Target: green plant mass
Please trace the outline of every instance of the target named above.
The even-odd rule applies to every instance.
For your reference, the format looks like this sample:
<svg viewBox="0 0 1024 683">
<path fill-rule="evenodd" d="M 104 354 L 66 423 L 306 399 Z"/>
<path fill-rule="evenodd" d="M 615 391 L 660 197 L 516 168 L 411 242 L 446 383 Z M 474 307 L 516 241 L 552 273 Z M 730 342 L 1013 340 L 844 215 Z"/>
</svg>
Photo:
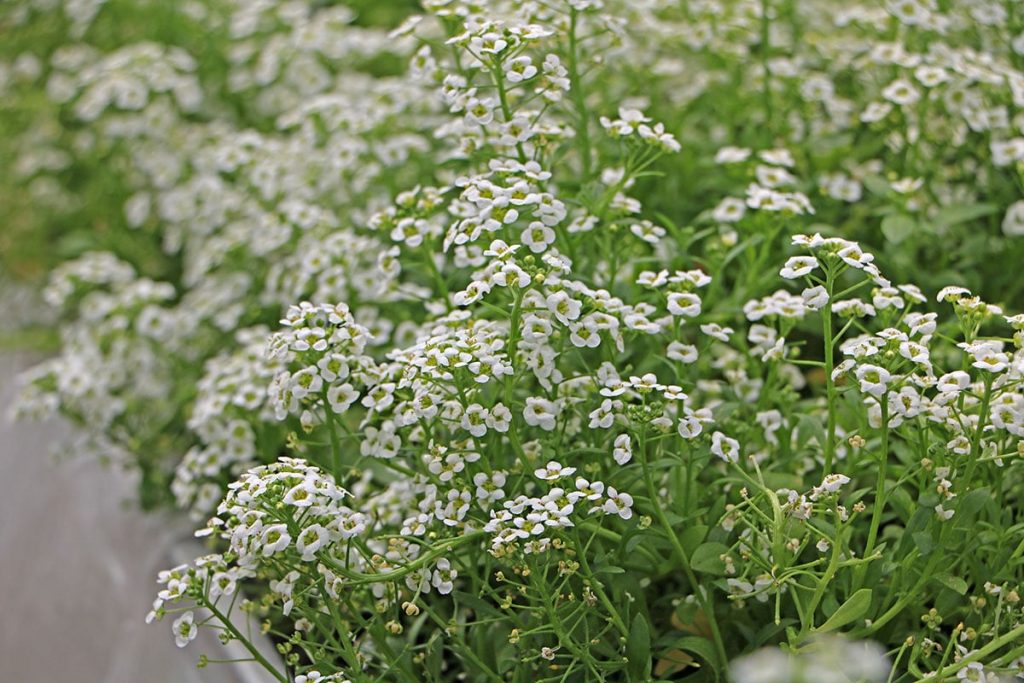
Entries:
<svg viewBox="0 0 1024 683">
<path fill-rule="evenodd" d="M 60 414 L 80 426 L 76 449 L 138 470 L 142 509 L 176 507 L 194 517 L 210 553 L 163 573 L 151 614 L 186 648 L 206 629 L 238 643 L 280 683 L 399 681 L 731 681 L 735 683 L 1008 681 L 1024 677 L 1024 192 L 1024 7 L 1014 0 L 426 0 L 414 2 L 36 0 L 7 3 L 0 26 L 0 112 L 0 201 L 5 205 L 0 247 L 7 276 L 40 283 L 43 299 L 59 313 L 59 353 L 27 372 L 17 410 L 24 417 Z"/>
</svg>

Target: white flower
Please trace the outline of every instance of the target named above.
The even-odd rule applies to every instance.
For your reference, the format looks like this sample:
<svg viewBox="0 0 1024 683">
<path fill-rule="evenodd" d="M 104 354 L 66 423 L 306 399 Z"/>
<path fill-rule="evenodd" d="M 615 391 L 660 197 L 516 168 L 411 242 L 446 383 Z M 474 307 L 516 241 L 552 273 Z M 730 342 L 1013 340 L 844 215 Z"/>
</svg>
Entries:
<svg viewBox="0 0 1024 683">
<path fill-rule="evenodd" d="M 983 664 L 979 662 L 970 662 L 965 667 L 960 669 L 957 673 L 957 678 L 962 681 L 966 681 L 972 683 L 987 683 L 991 680 L 999 680 L 993 675 L 991 676 L 986 672 Z"/>
<path fill-rule="evenodd" d="M 555 429 L 557 417 L 559 412 L 557 405 L 553 402 L 541 397 L 528 397 L 525 402 L 525 406 L 523 414 L 525 422 L 531 426 L 537 426 L 546 431 L 551 431 Z"/>
<path fill-rule="evenodd" d="M 683 438 L 690 439 L 695 438 L 701 434 L 703 430 L 702 422 L 695 415 L 689 414 L 681 417 L 678 426 L 678 432 Z"/>
<path fill-rule="evenodd" d="M 928 365 L 930 356 L 928 348 L 915 342 L 908 341 L 900 342 L 899 351 L 900 355 L 916 363 Z"/>
<path fill-rule="evenodd" d="M 630 437 L 626 434 L 622 434 L 617 437 L 614 442 L 613 458 L 618 465 L 622 466 L 628 463 L 632 457 L 632 450 Z"/>
<path fill-rule="evenodd" d="M 582 304 L 578 300 L 574 299 L 564 290 L 560 290 L 549 295 L 545 301 L 547 307 L 562 324 L 568 325 L 570 321 L 578 319 L 581 313 Z"/>
<path fill-rule="evenodd" d="M 533 65 L 530 57 L 525 55 L 516 57 L 505 62 L 504 67 L 506 78 L 511 83 L 517 83 L 532 78 L 538 73 L 538 69 Z"/>
<path fill-rule="evenodd" d="M 360 453 L 365 456 L 389 459 L 396 456 L 401 446 L 401 439 L 395 432 L 395 424 L 390 421 L 384 421 L 380 428 L 369 426 L 364 429 L 364 437 L 360 445 Z"/>
<path fill-rule="evenodd" d="M 182 648 L 186 647 L 189 643 L 197 637 L 199 628 L 194 622 L 194 614 L 191 610 L 183 614 L 173 622 L 172 629 L 177 647 Z"/>
<path fill-rule="evenodd" d="M 698 351 L 695 346 L 676 341 L 673 341 L 667 346 L 666 357 L 672 360 L 688 364 L 695 362 L 698 358 Z"/>
<path fill-rule="evenodd" d="M 705 334 L 711 337 L 724 342 L 729 342 L 729 336 L 735 331 L 731 328 L 722 326 L 717 323 L 707 323 L 700 326 L 701 331 Z"/>
<path fill-rule="evenodd" d="M 888 0 L 886 9 L 902 23 L 910 26 L 921 25 L 931 17 L 931 13 L 921 0 Z"/>
<path fill-rule="evenodd" d="M 292 375 L 290 386 L 293 396 L 297 399 L 301 399 L 310 394 L 314 394 L 320 391 L 323 385 L 323 379 L 320 377 L 318 368 L 314 367 L 308 367 Z"/>
<path fill-rule="evenodd" d="M 859 269 L 863 269 L 868 264 L 874 261 L 874 255 L 862 251 L 859 245 L 851 242 L 842 247 L 837 254 L 843 261 L 852 267 Z"/>
<path fill-rule="evenodd" d="M 469 46 L 472 51 L 487 54 L 497 54 L 509 47 L 509 43 L 500 33 L 489 31 L 481 35 L 470 37 Z"/>
<path fill-rule="evenodd" d="M 674 292 L 669 294 L 667 298 L 668 302 L 667 309 L 672 315 L 677 316 L 695 317 L 701 313 L 701 299 L 695 294 L 687 292 Z"/>
<path fill-rule="evenodd" d="M 810 310 L 820 310 L 828 301 L 828 294 L 826 289 L 820 285 L 802 290 L 801 295 L 805 306 Z"/>
<path fill-rule="evenodd" d="M 473 281 L 466 286 L 466 289 L 456 293 L 453 298 L 455 305 L 460 306 L 467 306 L 478 301 L 491 290 L 491 282 Z"/>
<path fill-rule="evenodd" d="M 213 575 L 210 584 L 210 597 L 215 600 L 221 596 L 229 596 L 235 593 L 237 586 L 237 581 L 234 574 L 226 572 L 218 572 Z"/>
<path fill-rule="evenodd" d="M 795 177 L 783 168 L 774 166 L 758 165 L 755 169 L 755 175 L 759 184 L 765 187 L 772 188 L 795 184 L 797 180 Z"/>
<path fill-rule="evenodd" d="M 1004 234 L 1008 236 L 1015 237 L 1024 236 L 1024 200 L 1020 200 L 1010 205 L 1005 214 L 1002 223 L 1002 229 Z"/>
<path fill-rule="evenodd" d="M 475 495 L 478 500 L 482 502 L 499 500 L 505 497 L 505 492 L 502 488 L 505 484 L 507 476 L 505 472 L 498 470 L 489 475 L 481 472 L 474 475 L 473 482 L 476 487 Z"/>
<path fill-rule="evenodd" d="M 1024 160 L 1024 137 L 1018 137 L 1010 140 L 992 141 L 990 145 L 993 165 L 1000 167 L 1007 166 L 1015 162 Z"/>
<path fill-rule="evenodd" d="M 597 348 L 601 343 L 600 329 L 591 316 L 589 316 L 581 323 L 569 323 L 570 337 L 570 342 L 575 346 L 579 348 Z"/>
<path fill-rule="evenodd" d="M 585 499 L 593 501 L 599 500 L 603 494 L 605 489 L 604 483 L 600 481 L 591 482 L 581 477 L 576 477 L 574 484 L 577 490 Z"/>
<path fill-rule="evenodd" d="M 717 150 L 714 160 L 716 164 L 726 164 L 739 163 L 745 161 L 751 156 L 751 149 L 726 146 Z"/>
<path fill-rule="evenodd" d="M 556 481 L 561 478 L 570 476 L 576 472 L 576 468 L 572 467 L 564 467 L 556 461 L 548 461 L 547 466 L 535 470 L 534 475 L 540 479 L 548 481 Z"/>
<path fill-rule="evenodd" d="M 617 515 L 626 521 L 632 517 L 632 510 L 633 500 L 632 496 L 624 492 L 618 492 L 614 487 L 608 487 L 607 492 L 607 496 L 602 508 L 606 515 Z"/>
<path fill-rule="evenodd" d="M 818 488 L 821 492 L 828 493 L 834 493 L 839 490 L 840 487 L 850 482 L 850 478 L 844 474 L 838 473 L 830 474 L 825 476 L 821 484 Z"/>
<path fill-rule="evenodd" d="M 475 437 L 480 437 L 485 435 L 488 427 L 487 422 L 489 415 L 488 410 L 479 404 L 470 404 L 463 413 L 460 424 L 461 428 L 465 430 Z"/>
<path fill-rule="evenodd" d="M 637 129 L 640 138 L 645 140 L 659 147 L 666 152 L 675 153 L 681 151 L 681 146 L 673 134 L 666 131 L 663 123 L 659 122 L 653 126 L 649 126 L 645 124 L 640 124 Z"/>
<path fill-rule="evenodd" d="M 910 195 L 923 187 L 924 182 L 923 178 L 904 177 L 890 182 L 891 189 L 895 192 L 902 195 Z"/>
<path fill-rule="evenodd" d="M 893 103 L 902 106 L 908 106 L 917 102 L 920 98 L 920 92 L 908 81 L 904 79 L 899 79 L 894 81 L 884 88 L 882 92 L 883 97 Z"/>
<path fill-rule="evenodd" d="M 621 407 L 621 403 L 617 401 L 613 402 L 611 399 L 605 398 L 599 407 L 592 411 L 589 415 L 590 421 L 588 425 L 589 429 L 607 429 L 611 427 L 615 418 L 615 411 Z"/>
<path fill-rule="evenodd" d="M 329 534 L 326 528 L 318 524 L 314 524 L 300 531 L 296 541 L 296 548 L 300 553 L 303 561 L 311 561 L 315 559 L 315 554 L 326 544 L 329 539 Z"/>
<path fill-rule="evenodd" d="M 947 393 L 958 393 L 970 386 L 970 377 L 965 371 L 955 371 L 945 374 L 938 379 L 937 388 L 940 392 Z"/>
<path fill-rule="evenodd" d="M 953 302 L 963 298 L 972 296 L 970 290 L 963 287 L 950 285 L 942 288 L 937 294 L 936 299 L 939 302 Z"/>
<path fill-rule="evenodd" d="M 949 75 L 946 70 L 940 67 L 927 65 L 921 65 L 914 72 L 915 78 L 923 85 L 930 88 L 935 87 L 949 80 Z"/>
<path fill-rule="evenodd" d="M 723 460 L 727 462 L 737 463 L 739 459 L 740 447 L 737 441 L 718 431 L 712 433 L 712 439 L 711 452 Z"/>
<path fill-rule="evenodd" d="M 780 272 L 780 276 L 786 279 L 796 279 L 810 274 L 819 264 L 816 258 L 812 256 L 795 256 L 788 259 Z"/>
<path fill-rule="evenodd" d="M 458 575 L 458 571 L 452 568 L 450 562 L 447 558 L 440 558 L 436 563 L 431 582 L 433 586 L 440 594 L 445 595 L 451 593 L 454 587 L 454 580 Z"/>
<path fill-rule="evenodd" d="M 1005 371 L 1010 365 L 1010 358 L 1008 354 L 997 351 L 989 351 L 983 350 L 973 354 L 975 360 L 972 364 L 973 367 L 995 373 L 999 373 Z"/>
<path fill-rule="evenodd" d="M 630 231 L 642 240 L 651 244 L 657 244 L 666 233 L 665 229 L 659 226 L 655 225 L 649 220 L 644 220 L 630 225 Z"/>
<path fill-rule="evenodd" d="M 741 199 L 733 197 L 726 197 L 721 200 L 712 213 L 712 218 L 716 221 L 722 223 L 733 223 L 742 219 L 746 211 L 746 203 Z"/>
<path fill-rule="evenodd" d="M 763 150 L 758 153 L 758 157 L 764 162 L 778 166 L 783 166 L 791 168 L 795 166 L 795 160 L 792 154 L 788 149 L 782 148 L 775 148 L 773 149 Z"/>
<path fill-rule="evenodd" d="M 501 433 L 506 433 L 509 429 L 512 417 L 512 413 L 507 407 L 499 403 L 492 407 L 486 416 L 485 421 L 489 428 Z"/>
<path fill-rule="evenodd" d="M 881 102 L 871 102 L 865 108 L 860 117 L 860 120 L 865 123 L 872 123 L 880 121 L 886 117 L 893 109 L 892 104 Z"/>
<path fill-rule="evenodd" d="M 865 364 L 857 367 L 855 374 L 859 382 L 861 391 L 876 397 L 881 397 L 886 391 L 888 382 L 891 378 L 890 373 L 884 368 L 875 365 Z"/>
<path fill-rule="evenodd" d="M 479 99 L 473 98 L 466 105 L 465 114 L 467 121 L 471 124 L 485 126 L 491 123 L 494 119 L 494 104 L 493 100 L 487 99 Z"/>
<path fill-rule="evenodd" d="M 533 221 L 523 230 L 522 237 L 522 242 L 534 253 L 540 253 L 544 251 L 555 241 L 556 235 L 554 229 L 539 221 Z"/>
<path fill-rule="evenodd" d="M 262 553 L 266 556 L 269 556 L 286 549 L 289 545 L 291 541 L 291 537 L 288 533 L 286 524 L 275 524 L 265 528 L 261 536 Z"/>
<path fill-rule="evenodd" d="M 285 495 L 282 500 L 283 503 L 297 507 L 308 507 L 313 504 L 316 491 L 311 480 L 306 480 L 290 489 Z"/>
</svg>

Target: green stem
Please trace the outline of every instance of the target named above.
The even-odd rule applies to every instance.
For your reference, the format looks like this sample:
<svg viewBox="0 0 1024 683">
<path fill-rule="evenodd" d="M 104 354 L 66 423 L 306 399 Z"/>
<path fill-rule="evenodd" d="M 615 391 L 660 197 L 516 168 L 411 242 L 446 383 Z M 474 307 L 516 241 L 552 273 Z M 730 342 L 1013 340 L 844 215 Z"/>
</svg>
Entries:
<svg viewBox="0 0 1024 683">
<path fill-rule="evenodd" d="M 984 379 L 984 391 L 980 408 L 978 425 L 973 439 L 970 460 L 967 466 L 963 482 L 969 487 L 974 470 L 980 458 L 981 450 L 982 438 L 988 418 L 992 392 L 993 374 L 987 374 Z"/>
<path fill-rule="evenodd" d="M 921 589 L 931 578 L 936 564 L 942 557 L 941 553 L 935 552 L 922 572 L 921 576 L 911 589 L 905 592 L 902 597 L 877 619 L 872 620 L 871 625 L 862 632 L 854 633 L 853 637 L 862 637 L 876 632 L 895 617 L 912 601 L 919 598 Z M 942 543 L 940 538 L 940 548 Z"/>
<path fill-rule="evenodd" d="M 647 492 L 655 515 L 666 534 L 678 559 L 679 563 L 704 611 L 709 623 L 716 652 L 721 669 L 728 663 L 728 658 L 714 611 L 714 606 L 709 594 L 703 590 L 691 566 L 689 558 L 660 503 L 660 498 L 654 483 L 646 452 L 646 427 L 640 427 L 638 438 L 638 450 Z"/>
<path fill-rule="evenodd" d="M 814 626 L 814 615 L 817 608 L 840 565 L 841 556 L 843 551 L 842 534 L 841 522 L 839 522 L 839 528 L 837 528 L 836 538 L 832 539 L 832 551 L 829 563 L 824 573 L 819 579 L 818 584 L 813 594 L 805 613 L 808 620 L 812 630 Z"/>
<path fill-rule="evenodd" d="M 761 47 L 760 54 L 763 71 L 763 100 L 765 111 L 765 127 L 769 127 L 774 119 L 771 85 L 771 78 L 769 66 L 770 30 L 769 9 L 769 0 L 761 0 Z"/>
<path fill-rule="evenodd" d="M 589 132 L 589 116 L 585 102 L 585 97 L 579 72 L 578 41 L 577 33 L 578 23 L 578 11 L 572 8 L 570 14 L 568 69 L 570 81 L 570 90 L 579 120 L 576 138 L 583 167 L 583 179 L 584 183 L 590 178 L 592 165 Z"/>
<path fill-rule="evenodd" d="M 517 351 L 521 333 L 521 313 L 525 289 L 515 287 L 514 292 L 514 300 L 509 329 L 509 338 L 507 348 L 508 364 L 515 368 Z M 512 421 L 508 434 L 515 451 L 524 466 L 528 464 L 525 452 L 518 434 L 515 421 Z M 515 378 L 515 372 L 505 376 L 503 392 L 505 406 L 511 411 L 513 407 L 513 394 Z"/>
<path fill-rule="evenodd" d="M 628 637 L 629 631 L 623 619 L 614 605 L 605 592 L 601 583 L 594 575 L 590 568 L 586 558 L 586 550 L 583 545 L 578 533 L 574 534 L 579 551 L 576 556 L 580 564 L 580 566 L 590 579 L 589 583 L 600 601 L 609 612 L 612 622 L 624 637 Z"/>
<path fill-rule="evenodd" d="M 1000 637 L 993 640 L 983 647 L 975 651 L 958 661 L 923 679 L 923 683 L 929 681 L 942 681 L 964 668 L 969 664 L 981 660 L 1005 645 L 1014 643 L 1024 636 L 1024 623 Z"/>
<path fill-rule="evenodd" d="M 502 678 L 497 674 L 475 653 L 471 647 L 459 647 L 458 652 L 472 662 L 479 668 L 480 672 L 487 680 L 501 682 Z M 448 623 L 425 603 L 421 603 L 421 608 L 438 627 L 443 632 L 447 629 Z"/>
<path fill-rule="evenodd" d="M 340 460 L 340 455 L 341 451 L 340 444 L 336 429 L 336 417 L 332 411 L 326 395 L 326 390 L 324 393 L 324 408 L 328 423 L 332 455 L 331 468 L 336 484 L 341 481 Z"/>
<path fill-rule="evenodd" d="M 828 297 L 822 312 L 823 320 L 824 354 L 827 407 L 828 411 L 826 433 L 826 441 L 824 445 L 824 474 L 830 474 L 835 455 L 836 422 L 837 414 L 835 381 L 833 377 L 834 367 L 834 345 L 832 321 L 832 313 L 834 278 L 830 268 L 828 273 L 826 285 Z"/>
<path fill-rule="evenodd" d="M 500 64 L 495 64 L 492 70 L 499 98 L 501 108 L 505 123 L 510 123 L 513 117 L 511 108 L 508 101 L 507 92 L 505 85 L 504 73 Z M 528 160 L 527 156 L 523 147 L 522 142 L 516 142 L 517 157 L 520 163 L 525 164 Z"/>
<path fill-rule="evenodd" d="M 889 449 L 888 402 L 887 393 L 880 398 L 881 420 L 881 426 L 882 430 L 876 489 L 869 532 L 863 556 L 867 557 L 871 555 L 874 549 L 885 505 L 885 488 Z M 857 573 L 857 578 L 855 582 L 855 590 L 861 588 L 868 565 L 863 565 Z"/>
<path fill-rule="evenodd" d="M 259 651 L 249 640 L 245 638 L 234 624 L 211 602 L 204 601 L 204 605 L 224 626 L 226 630 L 246 648 L 256 661 L 275 677 L 280 683 L 289 683 L 288 677 L 278 671 Z"/>
</svg>

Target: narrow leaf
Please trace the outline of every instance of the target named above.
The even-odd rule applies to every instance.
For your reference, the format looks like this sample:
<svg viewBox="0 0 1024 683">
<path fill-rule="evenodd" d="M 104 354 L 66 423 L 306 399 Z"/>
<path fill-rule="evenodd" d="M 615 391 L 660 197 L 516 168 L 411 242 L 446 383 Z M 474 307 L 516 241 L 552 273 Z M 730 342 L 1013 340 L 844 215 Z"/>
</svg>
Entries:
<svg viewBox="0 0 1024 683">
<path fill-rule="evenodd" d="M 859 590 L 838 608 L 826 622 L 815 630 L 820 633 L 832 631 L 842 627 L 863 617 L 867 612 L 871 604 L 872 596 L 872 589 L 864 588 Z"/>
</svg>

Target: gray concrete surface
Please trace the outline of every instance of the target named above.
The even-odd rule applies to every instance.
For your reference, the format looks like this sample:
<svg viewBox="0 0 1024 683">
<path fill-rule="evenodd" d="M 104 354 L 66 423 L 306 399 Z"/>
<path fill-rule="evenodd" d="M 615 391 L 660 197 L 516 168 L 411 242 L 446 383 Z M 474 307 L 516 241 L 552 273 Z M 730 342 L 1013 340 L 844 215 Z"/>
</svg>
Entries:
<svg viewBox="0 0 1024 683">
<path fill-rule="evenodd" d="M 218 658 L 224 655 L 214 637 L 179 650 L 172 641 L 170 619 L 148 626 L 143 621 L 155 595 L 157 570 L 170 566 L 174 546 L 189 534 L 189 522 L 164 515 L 142 515 L 131 503 L 136 485 L 129 475 L 66 452 L 54 458 L 53 449 L 68 435 L 68 427 L 58 423 L 41 424 L 11 423 L 2 416 L 15 393 L 14 375 L 33 361 L 26 355 L 0 354 L 0 683 L 43 681 L 58 683 L 226 683 L 269 679 L 247 664 L 249 677 L 230 667 L 214 665 L 200 671 L 194 666 L 201 651 Z"/>
</svg>

